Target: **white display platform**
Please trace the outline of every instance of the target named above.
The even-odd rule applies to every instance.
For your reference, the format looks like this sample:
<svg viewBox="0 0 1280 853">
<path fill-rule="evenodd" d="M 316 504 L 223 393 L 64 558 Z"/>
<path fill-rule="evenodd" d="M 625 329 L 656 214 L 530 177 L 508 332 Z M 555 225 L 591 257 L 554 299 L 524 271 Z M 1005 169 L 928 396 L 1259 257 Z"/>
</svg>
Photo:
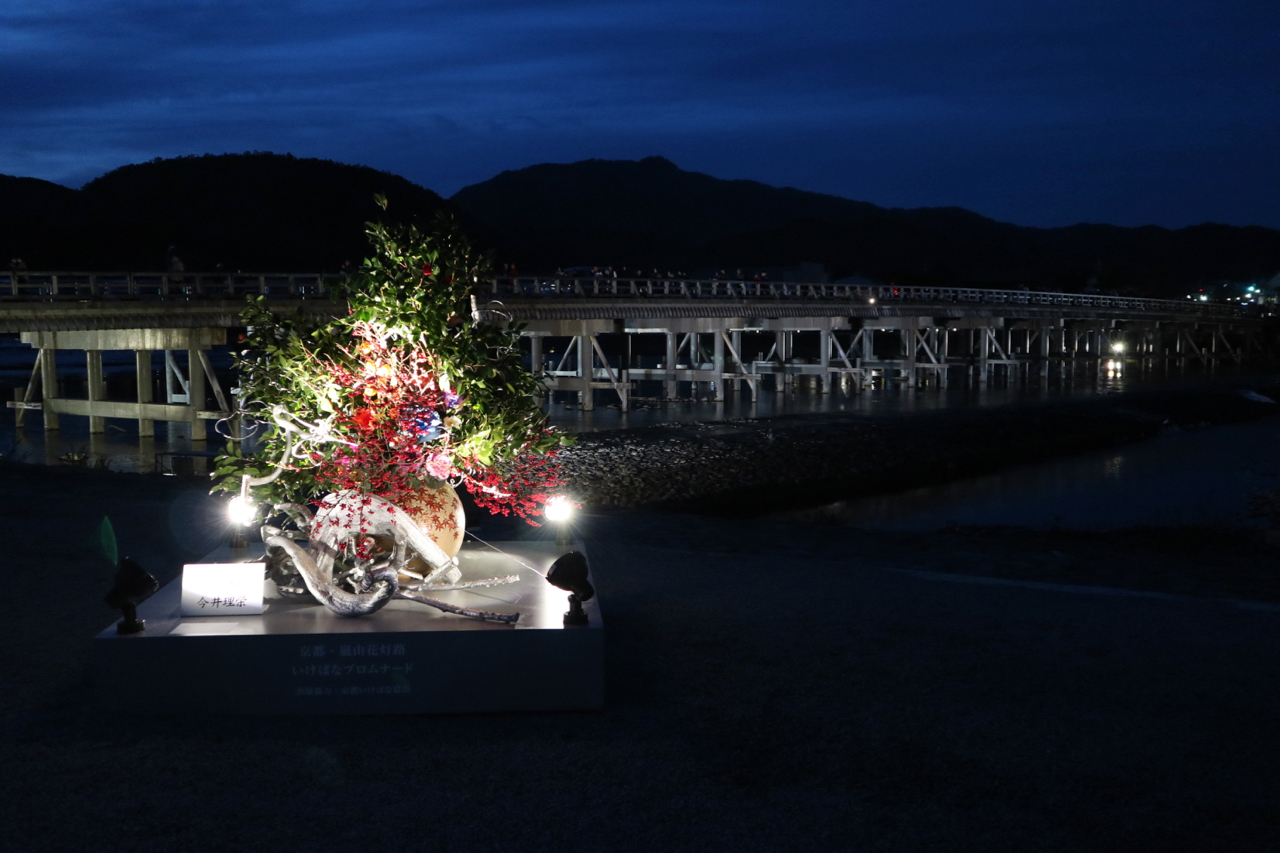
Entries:
<svg viewBox="0 0 1280 853">
<path fill-rule="evenodd" d="M 486 546 L 468 544 L 459 556 L 464 581 L 518 574 L 516 583 L 428 594 L 448 604 L 521 616 L 514 626 L 457 616 L 417 602 L 393 600 L 376 613 L 358 617 L 338 617 L 322 605 L 283 600 L 271 581 L 264 581 L 266 606 L 262 616 L 181 617 L 181 578 L 168 584 L 137 608 L 146 630 L 132 635 L 117 634 L 115 621 L 93 640 L 98 701 L 106 710 L 152 713 L 342 714 L 441 713 L 597 709 L 603 707 L 603 626 L 597 596 L 584 605 L 590 624 L 566 628 L 563 624 L 569 593 L 551 586 L 542 576 L 556 558 L 569 549 L 546 541 L 505 541 Z M 249 562 L 261 559 L 262 545 L 241 550 L 219 549 L 201 560 L 205 563 Z"/>
</svg>

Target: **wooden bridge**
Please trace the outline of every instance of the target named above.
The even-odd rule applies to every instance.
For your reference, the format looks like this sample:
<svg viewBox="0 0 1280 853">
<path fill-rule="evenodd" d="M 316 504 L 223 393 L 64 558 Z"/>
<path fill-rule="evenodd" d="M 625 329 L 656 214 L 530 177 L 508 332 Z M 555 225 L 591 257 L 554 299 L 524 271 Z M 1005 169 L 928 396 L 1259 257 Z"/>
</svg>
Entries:
<svg viewBox="0 0 1280 853">
<path fill-rule="evenodd" d="M 575 392 L 584 410 L 593 408 L 597 389 L 613 392 L 625 412 L 637 382 L 662 383 L 664 397 L 697 396 L 719 401 L 746 388 L 755 399 L 769 376 L 775 390 L 790 390 L 798 380 L 812 382 L 822 394 L 840 387 L 853 392 L 877 382 L 944 385 L 958 368 L 971 382 L 986 383 L 995 372 L 1047 375 L 1083 363 L 1135 364 L 1240 361 L 1260 344 L 1261 313 L 1234 304 L 1013 290 L 709 280 L 521 277 L 494 279 L 477 298 L 488 316 L 522 324 L 531 367 L 545 373 L 547 391 Z M 137 418 L 142 436 L 152 435 L 154 420 L 190 422 L 197 442 L 204 434 L 203 421 L 224 417 L 232 408 L 209 364 L 207 350 L 226 341 L 227 329 L 237 328 L 246 295 L 266 295 L 275 311 L 323 318 L 346 310 L 333 296 L 336 274 L 57 272 L 0 272 L 0 332 L 18 333 L 39 352 L 30 382 L 10 407 L 44 410 L 45 429 L 57 429 L 59 414 L 89 416 L 91 432 L 101 432 L 106 417 Z M 101 375 L 102 351 L 133 350 L 140 375 L 135 402 L 107 401 Z M 84 350 L 90 376 L 87 400 L 62 399 L 46 393 L 56 387 L 56 352 Z M 151 400 L 150 353 L 165 351 L 166 401 Z"/>
</svg>

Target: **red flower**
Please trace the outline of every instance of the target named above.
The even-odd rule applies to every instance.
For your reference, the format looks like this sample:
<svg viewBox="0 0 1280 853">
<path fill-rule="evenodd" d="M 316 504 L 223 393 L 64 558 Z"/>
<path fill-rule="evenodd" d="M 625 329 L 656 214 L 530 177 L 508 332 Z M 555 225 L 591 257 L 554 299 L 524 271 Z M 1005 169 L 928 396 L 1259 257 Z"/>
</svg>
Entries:
<svg viewBox="0 0 1280 853">
<path fill-rule="evenodd" d="M 356 427 L 363 432 L 368 432 L 373 428 L 375 420 L 374 414 L 367 408 L 361 408 L 354 413 L 353 417 Z"/>
</svg>

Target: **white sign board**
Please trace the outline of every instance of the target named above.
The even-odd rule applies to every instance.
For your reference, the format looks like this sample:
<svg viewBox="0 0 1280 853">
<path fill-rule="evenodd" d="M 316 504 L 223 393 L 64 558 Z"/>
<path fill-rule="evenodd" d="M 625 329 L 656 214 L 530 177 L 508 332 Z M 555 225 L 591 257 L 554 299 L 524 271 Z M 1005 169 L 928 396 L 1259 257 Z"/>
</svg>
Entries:
<svg viewBox="0 0 1280 853">
<path fill-rule="evenodd" d="M 263 610 L 265 563 L 250 563 L 204 564 L 185 564 L 182 577 L 181 616 L 192 616 L 261 615 Z"/>
</svg>

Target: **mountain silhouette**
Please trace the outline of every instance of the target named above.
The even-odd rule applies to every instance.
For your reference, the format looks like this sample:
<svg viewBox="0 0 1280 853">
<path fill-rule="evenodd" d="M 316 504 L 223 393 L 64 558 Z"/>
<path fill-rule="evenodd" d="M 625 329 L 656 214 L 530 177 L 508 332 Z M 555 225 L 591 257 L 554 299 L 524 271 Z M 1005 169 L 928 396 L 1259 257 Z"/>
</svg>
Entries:
<svg viewBox="0 0 1280 853">
<path fill-rule="evenodd" d="M 1020 285 L 1076 291 L 1091 288 L 1179 297 L 1191 283 L 1268 278 L 1280 271 L 1280 230 L 1209 224 L 1174 230 L 1157 227 L 1130 228 L 1085 224 L 1047 230 L 1002 223 L 957 207 L 901 209 L 742 180 L 725 180 L 682 170 L 664 157 L 651 157 L 638 161 L 589 160 L 570 164 L 543 164 L 508 172 L 458 191 L 450 201 L 496 228 L 511 256 L 533 269 L 589 264 L 708 272 L 716 269 L 793 267 L 805 262 L 824 265 L 833 278 L 858 275 L 910 284 Z"/>
<path fill-rule="evenodd" d="M 255 152 L 243 154 L 191 156 L 124 166 L 91 181 L 78 191 L 35 179 L 0 176 L 0 261 L 21 256 L 30 269 L 163 270 L 170 246 L 189 270 L 213 270 L 219 263 L 228 270 L 261 271 L 337 270 L 347 259 L 357 264 L 369 251 L 363 223 L 374 220 L 407 221 L 430 218 L 438 210 L 455 212 L 453 206 L 435 193 L 390 173 L 323 160 Z M 461 215 L 467 232 L 488 237 L 485 227 Z M 377 193 L 387 195 L 390 205 L 386 214 L 373 203 Z"/>
<path fill-rule="evenodd" d="M 725 180 L 682 169 L 661 156 L 635 161 L 588 160 L 569 164 L 542 164 L 507 172 L 461 190 L 448 200 L 395 174 L 323 160 L 253 152 L 160 159 L 116 169 L 75 190 L 41 180 L 0 175 L 0 262 L 20 256 L 31 270 L 162 270 L 170 245 L 189 270 L 299 271 L 334 270 L 367 254 L 364 222 L 425 220 L 442 210 L 454 214 L 474 243 L 528 273 L 579 265 L 709 274 L 717 269 L 780 270 L 805 264 L 806 276 L 821 268 L 832 279 L 856 275 L 903 284 L 991 286 L 1180 297 L 1191 287 L 1218 282 L 1271 279 L 1280 269 L 1280 230 L 1207 224 L 1178 229 L 1087 224 L 1045 229 L 1002 223 L 957 207 L 900 209 L 745 180 Z M 391 206 L 385 214 L 372 201 L 378 192 L 387 196 Z"/>
</svg>

